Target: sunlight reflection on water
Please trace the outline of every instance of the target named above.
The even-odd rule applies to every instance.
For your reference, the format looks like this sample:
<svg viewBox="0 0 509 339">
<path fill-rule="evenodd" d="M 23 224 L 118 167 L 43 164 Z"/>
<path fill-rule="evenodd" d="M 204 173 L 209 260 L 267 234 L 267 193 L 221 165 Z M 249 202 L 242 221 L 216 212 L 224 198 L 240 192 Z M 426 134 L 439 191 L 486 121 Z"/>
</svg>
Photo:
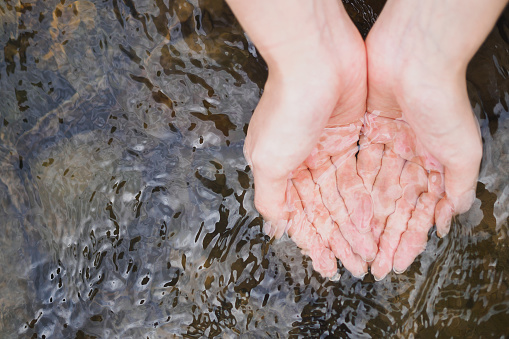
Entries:
<svg viewBox="0 0 509 339">
<path fill-rule="evenodd" d="M 326 281 L 313 271 L 310 262 L 287 237 L 271 243 L 261 232 L 261 220 L 253 207 L 252 179 L 241 150 L 251 113 L 259 100 L 267 74 L 264 63 L 222 0 L 194 1 L 66 0 L 28 3 L 10 1 L 0 4 L 0 137 L 0 337 L 75 338 L 166 338 L 172 334 L 187 337 L 218 336 L 271 337 L 332 335 L 336 337 L 449 336 L 499 337 L 507 334 L 509 295 L 508 205 L 509 149 L 509 14 L 507 10 L 469 67 L 468 88 L 474 110 L 480 120 L 485 148 L 475 207 L 457 219 L 449 236 L 441 240 L 432 232 L 427 249 L 406 273 L 376 283 L 370 275 L 359 281 L 344 271 L 340 282 Z M 384 2 L 345 0 L 346 7 L 365 36 Z"/>
</svg>

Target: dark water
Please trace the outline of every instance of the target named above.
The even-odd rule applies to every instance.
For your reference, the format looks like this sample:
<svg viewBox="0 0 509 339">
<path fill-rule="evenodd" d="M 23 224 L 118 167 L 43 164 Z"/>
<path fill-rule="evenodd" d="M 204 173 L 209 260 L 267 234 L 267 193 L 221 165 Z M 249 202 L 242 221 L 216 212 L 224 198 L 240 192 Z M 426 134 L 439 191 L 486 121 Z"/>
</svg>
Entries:
<svg viewBox="0 0 509 339">
<path fill-rule="evenodd" d="M 450 235 L 440 241 L 432 231 L 427 250 L 403 275 L 392 275 L 377 284 L 370 275 L 359 281 L 344 271 L 339 283 L 323 280 L 289 239 L 271 242 L 261 232 L 261 220 L 253 207 L 252 178 L 241 151 L 249 119 L 262 91 L 267 72 L 264 63 L 222 0 L 194 0 L 14 1 L 0 1 L 0 127 L 0 338 L 61 338 L 276 337 L 469 337 L 478 338 L 505 337 L 509 332 L 509 11 L 505 13 L 469 67 L 468 83 L 472 106 L 481 123 L 485 151 L 476 201 L 471 211 L 457 218 Z M 345 1 L 346 7 L 365 36 L 383 6 L 383 1 Z"/>
</svg>

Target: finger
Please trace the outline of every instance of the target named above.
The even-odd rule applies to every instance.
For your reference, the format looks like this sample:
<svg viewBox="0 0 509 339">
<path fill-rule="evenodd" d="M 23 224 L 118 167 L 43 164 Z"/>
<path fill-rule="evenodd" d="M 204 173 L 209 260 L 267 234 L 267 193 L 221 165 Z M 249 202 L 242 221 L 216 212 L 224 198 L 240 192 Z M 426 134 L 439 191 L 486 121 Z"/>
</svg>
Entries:
<svg viewBox="0 0 509 339">
<path fill-rule="evenodd" d="M 360 144 L 360 149 L 357 158 L 357 171 L 363 182 L 368 192 L 371 192 L 377 175 L 378 175 L 381 165 L 384 148 L 384 144 L 370 144 L 364 143 L 365 137 L 361 135 Z"/>
<path fill-rule="evenodd" d="M 365 124 L 362 130 L 363 135 L 362 142 L 367 145 L 376 144 L 393 144 L 392 148 L 394 152 L 407 161 L 411 161 L 425 168 L 425 169 L 439 172 L 443 171 L 442 165 L 433 157 L 430 154 L 417 139 L 414 132 L 408 123 L 402 120 L 398 120 L 379 116 L 372 114 L 367 114 L 365 120 Z"/>
<path fill-rule="evenodd" d="M 366 189 L 362 180 L 357 174 L 356 161 L 356 157 L 352 156 L 343 161 L 343 163 L 336 166 L 336 174 L 337 186 L 345 204 L 351 220 L 360 233 L 366 233 L 370 231 L 370 225 L 373 214 L 373 207 L 371 197 Z M 333 156 L 332 161 L 336 164 L 335 158 Z"/>
<path fill-rule="evenodd" d="M 336 257 L 340 260 L 345 268 L 357 277 L 362 277 L 367 271 L 367 266 L 364 270 L 365 263 L 360 257 L 353 252 L 350 245 L 344 238 L 334 222 L 325 206 L 323 205 L 319 185 L 315 184 L 309 171 L 301 171 L 296 178 L 292 179 L 298 194 L 301 198 L 302 205 L 308 221 L 312 223 L 317 233 L 321 238 L 333 252 Z"/>
<path fill-rule="evenodd" d="M 325 161 L 322 167 L 314 169 L 310 169 L 311 176 L 314 183 L 319 186 L 322 202 L 330 214 L 333 221 L 338 222 L 344 222 L 349 219 L 344 203 L 339 193 L 336 182 L 335 168 L 329 157 L 326 163 Z"/>
<path fill-rule="evenodd" d="M 442 198 L 437 204 L 435 208 L 435 221 L 437 228 L 437 236 L 442 237 L 448 234 L 450 229 L 451 222 L 455 212 L 454 204 L 446 197 L 442 197 L 443 193 L 444 187 L 439 187 L 438 189 L 440 198 Z M 445 174 L 441 179 L 445 181 Z"/>
<path fill-rule="evenodd" d="M 401 237 L 400 243 L 395 253 L 393 267 L 394 272 L 399 274 L 404 272 L 408 268 L 418 255 L 425 250 L 427 241 L 428 239 L 427 234 L 429 230 L 433 225 L 433 210 L 436 204 L 431 195 L 427 193 L 423 193 L 419 199 L 415 210 L 412 214 L 412 216 L 408 223 L 408 227 Z"/>
<path fill-rule="evenodd" d="M 254 181 L 255 185 L 255 194 L 254 201 L 257 211 L 261 214 L 264 219 L 264 232 L 272 238 L 276 234 L 283 234 L 286 227 L 289 215 L 286 204 L 287 179 L 275 180 L 265 177 L 261 174 L 253 170 Z"/>
<path fill-rule="evenodd" d="M 434 220 L 434 213 L 436 205 L 443 193 L 443 175 L 436 172 L 430 172 L 428 176 L 428 193 L 423 193 L 419 198 L 415 209 L 409 221 L 407 230 L 402 234 L 400 242 L 394 256 L 393 270 L 397 273 L 402 273 L 410 266 L 417 256 L 425 250 L 428 239 L 428 231 L 433 226 Z"/>
<path fill-rule="evenodd" d="M 449 166 L 445 171 L 445 185 L 447 196 L 447 198 L 452 205 L 454 210 L 454 214 L 460 214 L 469 210 L 475 199 L 475 192 L 477 183 L 479 163 L 470 164 L 468 167 L 457 168 L 451 169 Z"/>
<path fill-rule="evenodd" d="M 435 221 L 437 229 L 437 236 L 442 237 L 446 236 L 449 233 L 452 219 L 454 213 L 454 209 L 453 204 L 446 198 L 442 198 L 437 204 L 435 211 Z"/>
<path fill-rule="evenodd" d="M 434 198 L 438 201 L 442 198 L 444 197 L 444 191 L 445 189 L 444 185 L 445 177 L 443 173 L 438 172 L 430 171 L 428 177 L 428 193 L 429 193 L 434 196 Z"/>
<path fill-rule="evenodd" d="M 375 241 L 378 243 L 381 234 L 385 226 L 388 216 L 394 212 L 397 199 L 401 198 L 402 190 L 400 184 L 400 177 L 405 161 L 391 150 L 390 146 L 386 145 L 381 168 L 375 182 L 371 196 L 372 196 L 374 211 L 374 215 L 371 223 L 371 227 Z"/>
<path fill-rule="evenodd" d="M 290 190 L 292 186 L 292 184 L 291 179 L 288 179 L 287 182 L 286 191 L 285 206 L 283 210 L 285 212 L 287 212 L 287 220 L 284 219 L 279 221 L 275 228 L 271 226 L 271 230 L 269 233 L 265 232 L 271 237 L 273 237 L 276 239 L 280 239 L 287 230 L 288 228 L 288 224 L 290 216 L 290 211 L 292 210 L 289 202 L 291 198 L 290 194 Z"/>
<path fill-rule="evenodd" d="M 336 228 L 331 235 L 329 240 L 329 244 L 334 254 L 341 262 L 346 269 L 354 276 L 358 278 L 364 277 L 367 272 L 368 267 L 367 262 L 363 260 L 360 256 L 353 253 L 351 246 L 349 244 L 338 229 Z"/>
<path fill-rule="evenodd" d="M 335 169 L 330 159 L 328 163 L 324 164 L 324 167 L 310 171 L 312 175 L 313 180 L 318 183 L 323 204 L 330 214 L 332 219 L 336 224 L 342 235 L 350 245 L 354 253 L 358 254 L 364 261 L 372 261 L 376 255 L 377 247 L 371 232 L 361 234 L 350 220 L 344 201 L 339 192 L 337 186 L 335 173 L 330 171 L 330 169 Z M 331 243 L 330 245 L 334 252 L 334 249 Z"/>
<path fill-rule="evenodd" d="M 330 278 L 337 274 L 337 261 L 335 256 L 331 250 L 327 246 L 325 242 L 317 233 L 315 228 L 308 220 L 304 212 L 300 197 L 297 192 L 294 186 L 290 183 L 288 195 L 288 200 L 290 204 L 290 220 L 288 224 L 288 234 L 297 246 L 301 248 L 303 253 L 310 256 L 314 269 L 323 276 Z"/>
<path fill-rule="evenodd" d="M 322 238 L 327 239 L 329 234 L 331 233 L 331 228 L 330 230 L 332 220 L 328 211 L 323 204 L 320 192 L 319 186 L 315 184 L 309 170 L 301 170 L 292 180 L 294 185 L 301 200 L 302 206 L 309 222 L 313 224 L 317 230 L 318 233 L 322 235 Z"/>
<path fill-rule="evenodd" d="M 377 281 L 382 279 L 393 269 L 393 259 L 401 237 L 402 233 L 407 229 L 407 225 L 418 199 L 421 194 L 427 190 L 428 179 L 426 171 L 420 166 L 411 162 L 406 162 L 401 175 L 401 184 L 403 192 L 402 196 L 396 203 L 396 207 L 395 212 L 388 217 L 387 224 L 380 239 L 379 246 L 379 251 L 374 261 L 371 266 L 371 272 Z"/>
</svg>

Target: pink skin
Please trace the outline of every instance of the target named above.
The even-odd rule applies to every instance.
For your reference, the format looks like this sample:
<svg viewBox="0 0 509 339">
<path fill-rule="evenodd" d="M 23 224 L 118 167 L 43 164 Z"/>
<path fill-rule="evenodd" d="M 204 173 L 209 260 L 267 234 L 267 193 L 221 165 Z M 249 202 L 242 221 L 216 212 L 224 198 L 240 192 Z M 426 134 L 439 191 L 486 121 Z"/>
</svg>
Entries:
<svg viewBox="0 0 509 339">
<path fill-rule="evenodd" d="M 371 226 L 373 234 L 377 243 L 385 227 L 387 217 L 394 212 L 396 200 L 400 198 L 402 193 L 402 190 L 399 183 L 399 176 L 403 168 L 405 161 L 393 152 L 390 148 L 390 146 L 386 146 L 384 155 L 381 160 L 381 167 L 373 187 L 372 195 L 374 207 L 374 216 L 371 223 Z"/>
<path fill-rule="evenodd" d="M 475 190 L 482 153 L 482 145 L 478 124 L 472 112 L 466 89 L 466 71 L 468 63 L 494 25 L 497 18 L 508 1 L 504 0 L 495 0 L 487 2 L 480 0 L 453 0 L 441 2 L 434 2 L 415 0 L 388 0 L 366 40 L 366 47 L 368 58 L 368 83 L 367 112 L 378 112 L 385 117 L 398 120 L 385 126 L 396 131 L 406 129 L 412 132 L 386 134 L 398 139 L 381 143 L 393 143 L 395 152 L 405 159 L 413 161 L 428 169 L 444 173 L 445 194 L 436 204 L 433 212 L 438 236 L 444 236 L 449 232 L 452 216 L 468 211 L 475 197 Z M 359 159 L 369 157 L 374 151 L 366 150 L 364 155 L 359 154 Z M 432 205 L 432 200 L 424 200 L 422 207 Z M 418 159 L 410 159 L 410 152 L 422 157 Z M 413 133 L 416 138 L 406 138 Z M 361 164 L 359 172 L 365 171 Z M 425 163 L 431 159 L 436 163 Z"/>
<path fill-rule="evenodd" d="M 333 195 L 336 200 L 330 202 L 330 206 L 335 206 L 335 202 L 340 203 L 348 210 L 351 221 L 357 228 L 360 233 L 367 233 L 370 229 L 369 227 L 372 214 L 372 206 L 370 196 L 357 172 L 357 168 L 354 155 L 357 151 L 357 143 L 361 126 L 361 121 L 343 126 L 330 127 L 326 128 L 319 139 L 318 143 L 304 163 L 308 168 L 317 172 L 313 176 L 317 184 L 321 185 L 330 185 L 336 187 L 340 196 Z"/>
<path fill-rule="evenodd" d="M 291 206 L 289 227 L 287 231 L 292 240 L 302 249 L 303 253 L 310 256 L 315 270 L 325 277 L 331 278 L 337 275 L 337 257 L 341 260 L 344 265 L 354 276 L 361 277 L 365 275 L 367 271 L 367 265 L 359 256 L 352 252 L 350 246 L 341 234 L 336 224 L 331 220 L 330 215 L 321 202 L 320 196 L 316 188 L 308 184 L 313 181 L 309 178 L 310 174 L 308 170 L 303 168 L 298 175 L 302 177 L 305 186 L 307 182 L 308 187 L 301 187 L 302 192 L 309 196 L 315 197 L 315 199 L 305 202 L 304 204 L 308 210 L 312 210 L 312 212 L 305 211 L 298 192 L 291 180 L 288 183 L 289 190 L 287 196 Z M 310 218 L 311 214 L 315 218 Z M 315 222 L 310 222 L 310 219 Z"/>
<path fill-rule="evenodd" d="M 386 227 L 380 238 L 379 252 L 370 269 L 378 281 L 393 269 L 397 273 L 403 273 L 425 248 L 429 229 L 436 223 L 438 236 L 444 236 L 449 232 L 452 216 L 467 211 L 475 198 L 475 189 L 482 152 L 482 145 L 477 121 L 472 113 L 466 90 L 465 72 L 469 61 L 492 27 L 507 0 L 493 0 L 489 5 L 479 0 L 454 0 L 443 2 L 425 2 L 417 0 L 388 0 L 380 16 L 366 39 L 366 46 L 368 57 L 368 84 L 367 111 L 376 114 L 367 115 L 361 139 L 358 168 L 363 179 L 372 181 L 373 174 L 366 175 L 367 171 L 385 162 L 385 157 L 395 155 L 386 152 L 380 156 L 380 144 L 389 149 L 402 159 L 428 170 L 427 189 L 423 190 L 422 177 L 412 193 L 408 193 L 408 184 L 401 178 L 402 197 L 394 200 L 395 195 L 388 197 L 387 205 L 394 206 L 394 213 L 388 217 Z M 408 174 L 388 171 L 383 172 L 383 166 L 376 178 L 372 193 L 375 209 L 375 221 L 379 219 L 376 204 L 384 199 L 375 197 L 383 192 L 383 188 L 377 192 L 376 187 L 380 177 L 380 183 L 391 181 L 390 176 L 399 177 Z M 414 172 L 418 167 L 413 166 L 404 171 Z"/>
<path fill-rule="evenodd" d="M 437 203 L 443 197 L 444 187 L 443 175 L 440 173 L 443 169 L 442 165 L 426 150 L 416 138 L 415 133 L 404 120 L 380 116 L 380 111 L 373 114 L 366 114 L 365 121 L 362 131 L 359 167 L 362 173 L 368 174 L 367 178 L 362 177 L 367 186 L 372 185 L 367 180 L 373 180 L 373 175 L 362 168 L 365 164 L 369 169 L 375 163 L 381 162 L 381 166 L 375 180 L 371 194 L 375 208 L 372 229 L 379 248 L 378 254 L 372 264 L 371 271 L 377 281 L 384 278 L 393 268 L 396 273 L 402 273 L 426 247 L 427 233 L 434 223 L 434 216 Z M 384 153 L 373 152 L 373 145 L 384 145 Z"/>
<path fill-rule="evenodd" d="M 404 166 L 400 181 L 402 189 L 402 194 L 401 198 L 397 200 L 396 205 L 395 212 L 389 216 L 387 223 L 379 242 L 379 251 L 374 261 L 371 266 L 371 272 L 378 281 L 386 276 L 393 268 L 393 263 L 394 255 L 399 247 L 401 236 L 407 229 L 407 225 L 415 208 L 418 199 L 421 194 L 427 190 L 427 185 L 428 177 L 426 171 L 420 166 L 412 162 L 407 161 Z"/>
<path fill-rule="evenodd" d="M 245 156 L 252 169 L 255 182 L 255 206 L 267 222 L 263 230 L 271 236 L 281 237 L 286 229 L 292 239 L 311 257 L 315 269 L 329 278 L 337 271 L 336 257 L 356 276 L 364 275 L 367 261 L 373 258 L 378 243 L 380 250 L 372 268 L 377 280 L 386 275 L 391 266 L 398 272 L 404 271 L 425 247 L 428 230 L 436 220 L 438 235 L 448 234 L 452 216 L 466 211 L 472 204 L 482 151 L 479 129 L 471 110 L 466 90 L 465 72 L 468 62 L 488 33 L 507 0 L 492 0 L 488 6 L 483 0 L 453 0 L 442 2 L 429 2 L 418 0 L 388 0 L 365 43 L 346 13 L 340 1 L 280 0 L 226 0 L 268 64 L 269 75 L 264 92 L 251 120 L 245 143 Z M 355 164 L 356 143 L 359 139 L 361 147 Z M 363 130 L 360 139 L 358 131 L 366 111 Z M 425 186 L 423 170 L 429 171 Z M 418 184 L 409 182 L 407 178 L 416 178 Z"/>
<path fill-rule="evenodd" d="M 402 235 L 398 246 L 394 256 L 393 270 L 397 273 L 402 273 L 410 266 L 417 256 L 425 250 L 428 239 L 427 233 L 434 223 L 434 211 L 439 200 L 443 198 L 444 194 L 444 178 L 443 174 L 436 172 L 430 172 L 428 179 L 428 192 L 420 195 L 416 206 L 408 223 L 407 229 Z"/>
<path fill-rule="evenodd" d="M 359 264 L 360 256 L 372 261 L 376 253 L 376 246 L 370 234 L 370 222 L 372 215 L 371 199 L 357 173 L 354 155 L 366 106 L 367 86 L 366 56 L 364 42 L 340 1 L 281 0 L 276 2 L 268 0 L 249 1 L 229 0 L 228 3 L 267 63 L 269 74 L 262 97 L 251 119 L 244 147 L 244 153 L 253 173 L 255 184 L 255 206 L 266 222 L 264 232 L 279 239 L 287 229 L 291 237 L 313 259 L 314 267 L 327 277 L 334 269 L 329 257 L 331 250 L 354 275 L 361 276 L 366 272 L 367 264 Z M 304 230 L 309 237 L 313 224 L 316 235 L 311 248 L 294 229 Z M 289 197 L 295 196 L 293 189 L 303 200 L 299 209 Z M 297 168 L 307 171 L 307 175 L 298 174 Z M 327 201 L 332 213 L 327 210 L 322 201 Z M 320 198 L 321 192 L 327 192 L 327 197 Z M 346 220 L 338 226 L 335 220 Z M 304 212 L 295 214 L 293 208 Z M 289 177 L 293 186 L 288 188 Z M 300 191 L 307 189 L 308 196 Z M 306 211 L 306 220 L 301 214 Z M 323 244 L 321 251 L 317 244 Z"/>
<path fill-rule="evenodd" d="M 302 213 L 304 213 L 309 224 L 305 235 L 309 236 L 309 227 L 312 227 L 323 242 L 317 242 L 314 236 L 315 243 L 323 244 L 326 248 L 331 251 L 354 276 L 361 277 L 365 275 L 367 271 L 366 261 L 372 261 L 376 255 L 377 247 L 369 229 L 363 233 L 353 224 L 353 219 L 371 215 L 371 199 L 356 171 L 355 154 L 357 150 L 356 145 L 361 122 L 344 126 L 326 128 L 317 145 L 303 164 L 291 174 L 291 180 L 288 184 L 290 193 L 295 187 L 295 193 L 287 194 L 287 205 L 290 212 L 289 225 L 288 233 L 297 244 L 302 247 L 299 238 L 295 231 L 295 224 L 302 228 Z M 311 252 L 308 245 L 302 249 L 312 257 L 314 268 L 324 276 L 330 277 L 335 274 L 335 266 L 330 265 L 327 251 L 318 253 L 315 245 Z M 347 197 L 358 202 L 349 206 L 353 212 L 349 213 L 343 197 Z M 338 176 L 355 184 L 345 186 L 337 183 Z M 264 230 L 272 237 L 279 228 L 270 226 Z M 301 213 L 293 213 L 290 211 L 299 211 L 303 209 Z M 369 226 L 369 217 L 364 223 Z M 298 204 L 292 199 L 300 199 Z"/>
<path fill-rule="evenodd" d="M 326 209 L 344 237 L 351 246 L 353 251 L 359 255 L 366 261 L 372 261 L 377 251 L 376 244 L 369 229 L 369 225 L 372 213 L 372 206 L 370 196 L 357 173 L 355 158 L 357 138 L 360 128 L 360 123 L 336 127 L 327 128 L 315 149 L 304 163 L 311 172 L 313 181 L 319 188 L 320 199 L 321 203 Z M 297 185 L 302 185 L 307 178 L 294 177 L 293 182 Z M 358 227 L 363 224 L 368 227 Z M 299 193 L 301 197 L 307 195 Z"/>
<path fill-rule="evenodd" d="M 273 235 L 282 236 L 286 227 L 285 222 L 289 217 L 286 207 L 287 180 L 291 172 L 303 163 L 324 136 L 324 128 L 360 122 L 365 112 L 367 87 L 365 46 L 362 38 L 340 2 L 335 1 L 282 0 L 275 2 L 268 0 L 251 1 L 229 0 L 228 3 L 268 65 L 269 75 L 261 98 L 251 119 L 244 147 L 244 153 L 253 173 L 255 184 L 255 206 L 266 222 L 270 222 Z M 370 216 L 365 216 L 354 202 L 353 221 L 359 229 L 368 230 Z M 350 133 L 353 139 L 358 140 L 358 133 Z"/>
</svg>

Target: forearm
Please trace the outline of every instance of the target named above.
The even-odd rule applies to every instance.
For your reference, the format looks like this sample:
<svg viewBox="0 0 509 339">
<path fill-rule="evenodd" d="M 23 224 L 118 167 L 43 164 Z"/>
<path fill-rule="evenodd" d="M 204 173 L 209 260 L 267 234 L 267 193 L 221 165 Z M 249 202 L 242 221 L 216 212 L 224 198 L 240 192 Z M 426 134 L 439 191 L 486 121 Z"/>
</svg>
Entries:
<svg viewBox="0 0 509 339">
<path fill-rule="evenodd" d="M 381 25 L 383 21 L 390 21 L 386 28 L 394 35 L 404 37 L 423 37 L 419 39 L 414 39 L 410 41 L 403 39 L 405 44 L 410 44 L 416 58 L 428 58 L 430 64 L 437 65 L 441 63 L 446 67 L 464 73 L 470 60 L 488 35 L 508 0 L 429 0 L 425 1 L 419 0 L 388 0 L 386 5 L 379 19 Z"/>
<path fill-rule="evenodd" d="M 330 48 L 331 42 L 341 40 L 345 42 L 345 50 L 357 36 L 354 27 L 340 0 L 258 0 L 254 1 L 246 0 L 226 0 L 237 18 L 269 66 L 269 71 L 271 67 L 296 70 L 305 65 L 314 65 L 319 67 L 320 61 L 320 55 L 327 55 L 321 51 L 325 48 Z M 342 54 L 342 46 L 333 46 L 337 55 Z"/>
</svg>

